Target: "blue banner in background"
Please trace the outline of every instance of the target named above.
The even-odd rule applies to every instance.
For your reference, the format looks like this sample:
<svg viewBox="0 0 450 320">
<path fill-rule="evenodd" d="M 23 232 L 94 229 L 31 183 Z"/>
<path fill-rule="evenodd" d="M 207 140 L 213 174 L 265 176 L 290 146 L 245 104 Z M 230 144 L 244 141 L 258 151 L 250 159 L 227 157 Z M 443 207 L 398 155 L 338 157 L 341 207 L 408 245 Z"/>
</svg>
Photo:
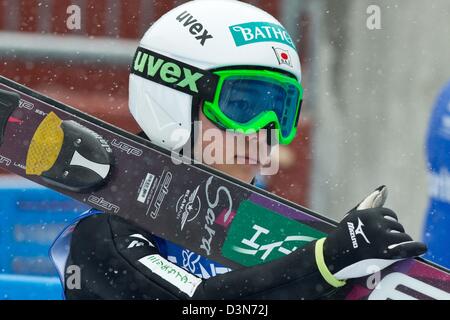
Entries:
<svg viewBox="0 0 450 320">
<path fill-rule="evenodd" d="M 56 192 L 20 178 L 7 175 L 0 177 L 0 246 L 3 250 L 0 254 L 0 299 L 62 299 L 62 288 L 58 278 L 56 269 L 50 259 L 48 253 L 50 246 L 63 229 L 84 212 L 88 209 L 88 207 Z"/>
<path fill-rule="evenodd" d="M 427 135 L 426 148 L 428 175 L 429 202 L 425 222 L 423 238 L 429 249 L 425 258 L 445 267 L 450 268 L 450 178 L 450 81 L 443 89 L 437 99 L 433 108 L 431 116 Z"/>
</svg>

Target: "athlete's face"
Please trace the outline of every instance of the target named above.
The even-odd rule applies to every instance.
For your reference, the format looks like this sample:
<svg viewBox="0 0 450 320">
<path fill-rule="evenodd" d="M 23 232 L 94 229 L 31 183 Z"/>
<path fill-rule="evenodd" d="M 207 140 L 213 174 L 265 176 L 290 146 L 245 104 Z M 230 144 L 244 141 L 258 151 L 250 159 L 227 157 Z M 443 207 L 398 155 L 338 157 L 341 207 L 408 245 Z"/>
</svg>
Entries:
<svg viewBox="0 0 450 320">
<path fill-rule="evenodd" d="M 258 173 L 263 165 L 268 165 L 270 162 L 270 148 L 267 144 L 267 133 L 265 130 L 249 135 L 244 135 L 219 128 L 212 122 L 200 110 L 199 115 L 199 119 L 201 123 L 201 135 L 196 139 L 197 148 L 201 142 L 202 158 L 200 159 L 197 151 L 196 158 L 216 169 L 245 182 L 250 183 Z M 258 150 L 267 150 L 267 152 L 261 152 Z"/>
</svg>

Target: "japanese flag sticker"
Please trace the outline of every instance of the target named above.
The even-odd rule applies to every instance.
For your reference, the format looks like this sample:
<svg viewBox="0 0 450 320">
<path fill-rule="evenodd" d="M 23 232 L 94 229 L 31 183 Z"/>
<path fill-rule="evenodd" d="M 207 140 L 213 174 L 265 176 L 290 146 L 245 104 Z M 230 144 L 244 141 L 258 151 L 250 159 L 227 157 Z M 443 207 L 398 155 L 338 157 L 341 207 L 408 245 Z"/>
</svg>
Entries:
<svg viewBox="0 0 450 320">
<path fill-rule="evenodd" d="M 274 51 L 278 61 L 279 65 L 287 65 L 291 67 L 293 67 L 290 54 L 288 50 L 285 50 L 280 48 L 272 47 Z"/>
</svg>

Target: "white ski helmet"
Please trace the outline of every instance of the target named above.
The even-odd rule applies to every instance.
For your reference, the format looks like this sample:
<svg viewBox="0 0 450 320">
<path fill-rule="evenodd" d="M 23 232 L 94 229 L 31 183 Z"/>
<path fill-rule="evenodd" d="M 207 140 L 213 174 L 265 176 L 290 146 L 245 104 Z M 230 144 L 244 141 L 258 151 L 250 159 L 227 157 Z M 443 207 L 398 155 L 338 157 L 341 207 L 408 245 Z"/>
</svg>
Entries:
<svg viewBox="0 0 450 320">
<path fill-rule="evenodd" d="M 284 71 L 294 76 L 301 83 L 301 67 L 295 44 L 283 26 L 270 14 L 252 5 L 236 0 L 194 0 L 179 6 L 166 13 L 150 27 L 140 42 L 140 47 L 204 70 L 209 70 L 218 68 L 243 66 L 247 68 L 254 66 Z M 131 113 L 142 129 L 154 144 L 169 150 L 180 149 L 190 138 L 193 118 L 193 95 L 176 90 L 132 73 L 129 79 L 129 106 Z"/>
</svg>

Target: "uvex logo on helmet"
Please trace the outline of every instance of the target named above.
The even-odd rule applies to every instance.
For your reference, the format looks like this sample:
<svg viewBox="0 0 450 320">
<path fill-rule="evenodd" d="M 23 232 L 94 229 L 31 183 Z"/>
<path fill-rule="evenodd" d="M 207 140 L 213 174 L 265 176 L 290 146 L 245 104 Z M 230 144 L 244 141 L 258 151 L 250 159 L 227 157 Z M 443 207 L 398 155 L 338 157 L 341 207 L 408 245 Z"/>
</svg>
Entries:
<svg viewBox="0 0 450 320">
<path fill-rule="evenodd" d="M 179 90 L 196 95 L 199 91 L 197 84 L 197 82 L 205 75 L 197 70 L 193 70 L 185 66 L 181 66 L 173 61 L 167 61 L 160 57 L 157 57 L 156 54 L 141 48 L 138 48 L 131 71 L 149 80 L 167 85 L 171 85 L 179 87 Z"/>
<path fill-rule="evenodd" d="M 192 35 L 198 35 L 194 38 L 198 40 L 203 47 L 207 39 L 213 38 L 214 37 L 210 34 L 208 32 L 201 23 L 196 20 L 189 12 L 185 11 L 184 11 L 175 19 L 180 22 L 185 27 L 186 27 L 190 26 L 189 31 Z M 202 35 L 200 33 L 203 31 Z"/>
</svg>

